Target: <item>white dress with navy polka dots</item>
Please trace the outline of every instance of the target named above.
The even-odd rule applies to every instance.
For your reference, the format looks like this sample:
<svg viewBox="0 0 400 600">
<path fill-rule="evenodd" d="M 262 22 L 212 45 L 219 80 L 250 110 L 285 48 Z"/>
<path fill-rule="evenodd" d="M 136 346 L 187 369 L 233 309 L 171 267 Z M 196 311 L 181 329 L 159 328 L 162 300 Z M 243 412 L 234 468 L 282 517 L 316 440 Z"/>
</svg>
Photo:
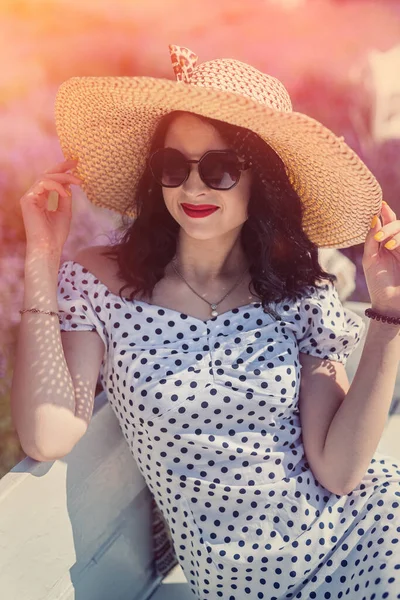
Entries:
<svg viewBox="0 0 400 600">
<path fill-rule="evenodd" d="M 323 599 L 375 600 L 400 598 L 400 468 L 393 457 L 375 454 L 361 483 L 348 495 L 339 496 L 330 492 L 316 480 L 304 455 L 298 404 L 300 374 L 299 351 L 344 363 L 365 333 L 363 319 L 342 307 L 335 287 L 328 282 L 323 289 L 309 287 L 310 292 L 294 301 L 275 304 L 282 322 L 265 313 L 258 302 L 232 310 L 205 321 L 141 301 L 121 300 L 91 273 L 74 261 L 64 261 L 59 270 L 58 298 L 63 330 L 96 330 L 107 347 L 99 375 L 137 465 L 170 527 L 176 553 L 194 596 L 200 599 L 244 600 Z"/>
</svg>

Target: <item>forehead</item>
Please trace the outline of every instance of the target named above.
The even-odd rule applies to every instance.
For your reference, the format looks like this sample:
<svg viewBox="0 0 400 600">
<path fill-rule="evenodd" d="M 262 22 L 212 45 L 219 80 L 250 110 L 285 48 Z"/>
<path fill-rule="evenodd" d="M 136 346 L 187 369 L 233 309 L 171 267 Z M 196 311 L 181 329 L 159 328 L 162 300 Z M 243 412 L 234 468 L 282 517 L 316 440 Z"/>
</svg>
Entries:
<svg viewBox="0 0 400 600">
<path fill-rule="evenodd" d="M 229 147 L 215 127 L 209 123 L 201 119 L 195 115 L 187 114 L 183 115 L 178 115 L 169 126 L 166 134 L 164 146 L 176 148 L 187 155 L 195 157 L 204 153 L 209 150 L 227 149 Z"/>
</svg>

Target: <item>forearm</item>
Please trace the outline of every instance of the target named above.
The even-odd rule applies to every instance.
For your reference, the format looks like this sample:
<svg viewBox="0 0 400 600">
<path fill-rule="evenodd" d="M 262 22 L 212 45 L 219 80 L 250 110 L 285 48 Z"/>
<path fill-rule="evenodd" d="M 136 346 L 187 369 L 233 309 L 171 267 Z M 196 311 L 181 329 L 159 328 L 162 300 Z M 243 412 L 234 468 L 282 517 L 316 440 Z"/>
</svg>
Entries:
<svg viewBox="0 0 400 600">
<path fill-rule="evenodd" d="M 74 388 L 65 358 L 61 341 L 59 322 L 57 316 L 27 312 L 22 315 L 18 335 L 11 392 L 11 412 L 14 426 L 18 434 L 22 447 L 27 454 L 41 461 L 50 453 L 52 447 L 60 443 L 60 430 L 68 428 L 68 420 L 74 418 L 75 408 Z M 56 288 L 59 259 L 58 255 L 50 255 L 27 251 L 25 263 L 24 308 L 36 308 L 47 311 L 58 311 Z"/>
<path fill-rule="evenodd" d="M 400 327 L 372 320 L 369 325 L 363 350 L 356 373 L 347 394 L 332 420 L 326 437 L 323 454 L 327 471 L 342 494 L 348 493 L 358 485 L 365 474 L 381 438 L 391 405 L 400 357 Z"/>
</svg>

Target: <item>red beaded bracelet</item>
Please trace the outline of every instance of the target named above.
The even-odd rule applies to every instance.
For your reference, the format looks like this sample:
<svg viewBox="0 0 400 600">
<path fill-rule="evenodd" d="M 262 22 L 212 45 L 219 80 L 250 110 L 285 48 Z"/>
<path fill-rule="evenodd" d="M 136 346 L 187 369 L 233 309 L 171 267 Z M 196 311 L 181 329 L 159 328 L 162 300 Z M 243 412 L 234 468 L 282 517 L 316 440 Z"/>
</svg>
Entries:
<svg viewBox="0 0 400 600">
<path fill-rule="evenodd" d="M 386 322 L 390 324 L 393 324 L 400 325 L 400 317 L 393 317 L 382 315 L 381 315 L 370 308 L 365 309 L 365 315 L 370 318 L 374 319 L 378 321 Z"/>
</svg>

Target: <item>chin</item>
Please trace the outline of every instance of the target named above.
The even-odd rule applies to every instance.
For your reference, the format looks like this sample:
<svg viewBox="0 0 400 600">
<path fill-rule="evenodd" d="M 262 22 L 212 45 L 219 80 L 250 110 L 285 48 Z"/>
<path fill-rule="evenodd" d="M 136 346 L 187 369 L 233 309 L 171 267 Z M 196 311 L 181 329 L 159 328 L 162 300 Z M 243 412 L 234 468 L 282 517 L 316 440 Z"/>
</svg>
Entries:
<svg viewBox="0 0 400 600">
<path fill-rule="evenodd" d="M 187 236 L 193 239 L 206 241 L 224 237 L 225 236 L 233 235 L 237 236 L 243 226 L 244 222 L 237 223 L 226 229 L 220 226 L 203 224 L 199 225 L 194 224 L 190 224 L 179 222 L 180 228 L 184 231 Z"/>
<path fill-rule="evenodd" d="M 192 227 L 180 224 L 181 229 L 184 231 L 187 236 L 197 240 L 204 240 L 204 241 L 217 238 L 224 234 L 226 232 L 221 232 L 221 230 L 216 228 L 208 228 Z"/>
</svg>

